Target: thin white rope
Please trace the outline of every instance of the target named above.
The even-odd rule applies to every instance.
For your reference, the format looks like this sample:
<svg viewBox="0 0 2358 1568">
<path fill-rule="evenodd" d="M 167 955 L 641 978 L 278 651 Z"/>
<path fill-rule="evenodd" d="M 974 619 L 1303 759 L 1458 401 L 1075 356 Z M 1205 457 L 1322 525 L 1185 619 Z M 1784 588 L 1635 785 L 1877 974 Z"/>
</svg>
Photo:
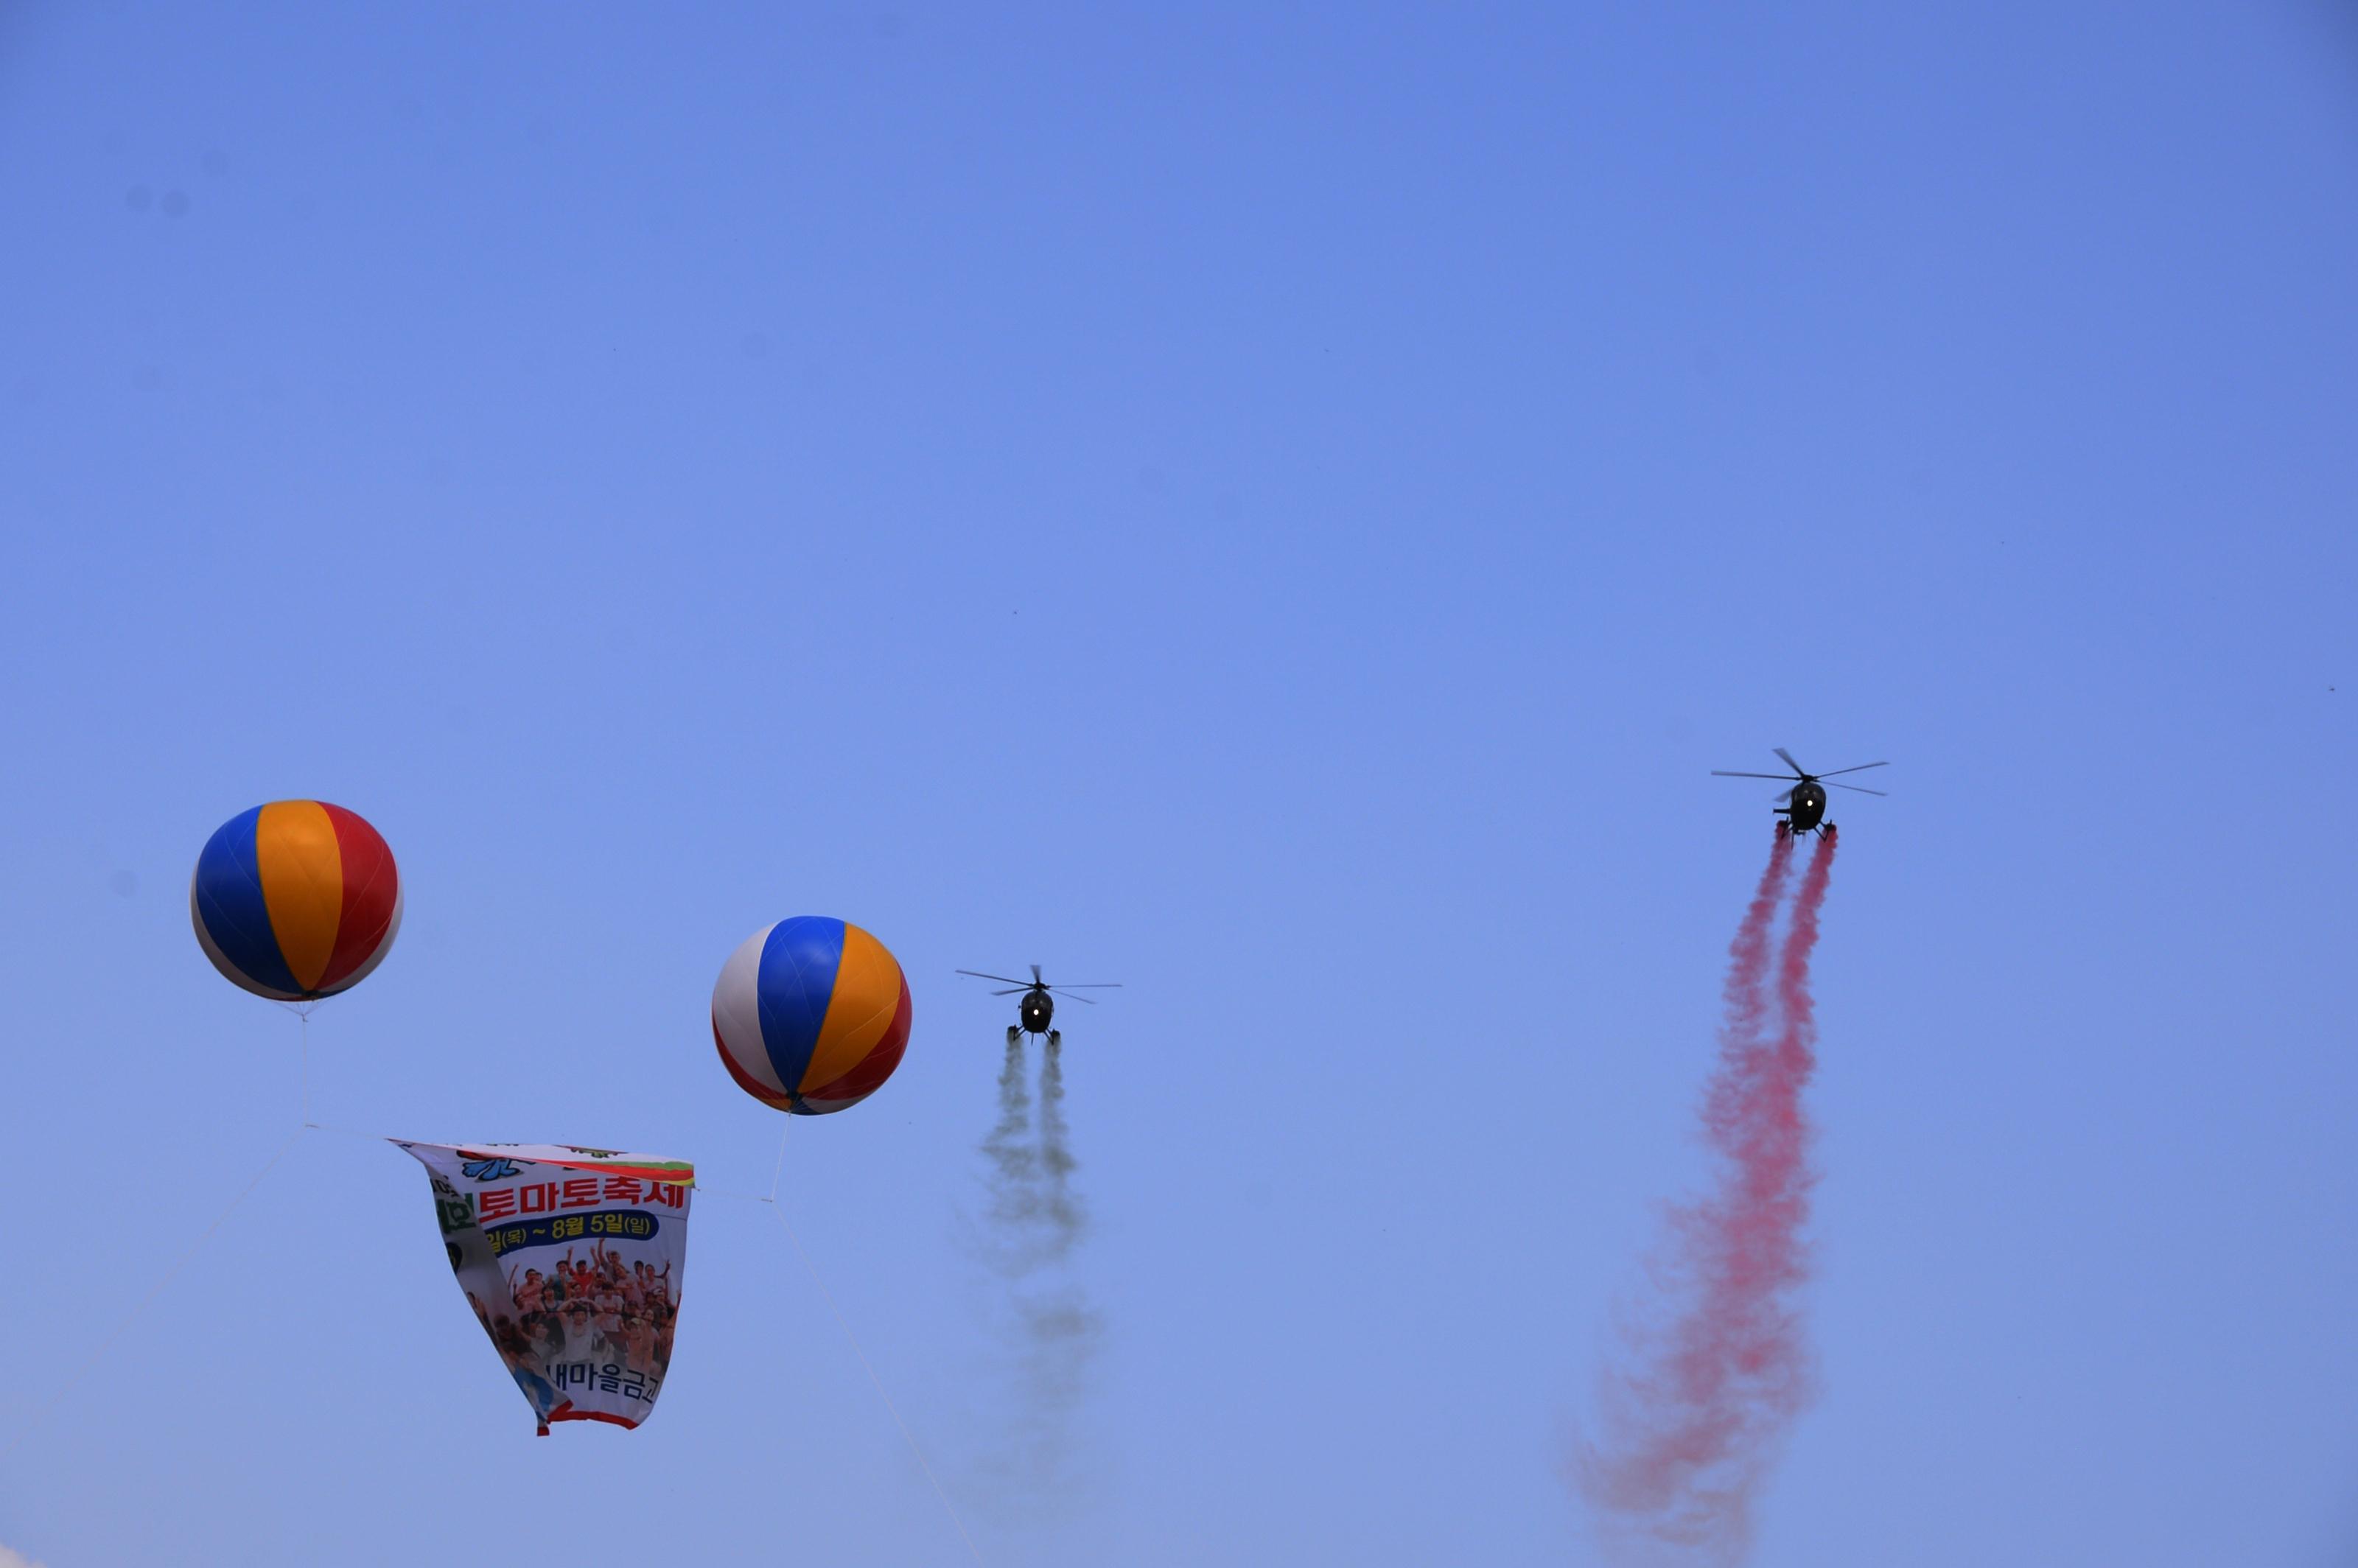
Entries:
<svg viewBox="0 0 2358 1568">
<path fill-rule="evenodd" d="M 739 1200 L 758 1204 L 770 1204 L 775 1200 L 762 1194 L 708 1185 L 699 1179 L 694 1184 L 693 1190 L 698 1196 L 710 1196 Z"/>
<path fill-rule="evenodd" d="M 308 1130 L 298 1126 L 185 1251 L 149 1289 L 130 1312 L 111 1329 L 79 1367 L 0 1450 L 0 1459 L 11 1454 L 25 1439 L 101 1361 L 114 1343 L 146 1311 L 199 1252 Z"/>
<path fill-rule="evenodd" d="M 398 1139 L 392 1136 L 364 1131 L 307 1119 L 304 1125 L 307 1130 L 319 1130 L 353 1138 L 377 1141 L 395 1143 L 417 1141 Z"/>
<path fill-rule="evenodd" d="M 289 1007 L 298 1019 L 301 1059 L 300 1100 L 303 1118 L 256 1173 L 122 1320 L 112 1328 L 79 1367 L 18 1429 L 0 1453 L 0 1459 L 11 1455 L 100 1362 L 117 1339 L 135 1324 L 205 1246 L 307 1131 L 319 1130 L 373 1141 L 400 1141 L 382 1135 L 313 1121 L 309 1119 L 308 1031 L 308 1007 Z M 794 1251 L 806 1269 L 975 1563 L 983 1563 L 981 1554 L 916 1438 L 890 1395 L 838 1301 L 776 1201 L 791 1120 L 783 1129 L 768 1195 L 698 1185 L 698 1192 L 767 1205 L 775 1215 Z"/>
<path fill-rule="evenodd" d="M 786 1145 L 786 1130 L 783 1129 L 770 1191 L 766 1195 L 713 1186 L 699 1179 L 694 1189 L 699 1194 L 765 1204 L 774 1204 L 783 1173 L 783 1165 Z M 792 1127 L 791 1116 L 783 1119 Z"/>
<path fill-rule="evenodd" d="M 913 1433 L 894 1403 L 836 1299 L 784 1213 L 782 1206 L 770 1204 L 796 1254 L 812 1278 L 875 1390 L 926 1477 L 974 1562 L 979 1566 L 984 1560 Z"/>
</svg>

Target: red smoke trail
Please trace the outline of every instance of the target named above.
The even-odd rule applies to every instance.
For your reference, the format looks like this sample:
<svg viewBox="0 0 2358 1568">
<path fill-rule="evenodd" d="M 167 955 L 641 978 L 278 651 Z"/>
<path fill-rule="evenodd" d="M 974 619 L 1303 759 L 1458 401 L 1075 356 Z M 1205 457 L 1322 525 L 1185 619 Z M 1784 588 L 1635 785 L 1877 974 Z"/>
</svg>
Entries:
<svg viewBox="0 0 2358 1568">
<path fill-rule="evenodd" d="M 1591 1502 L 1609 1516 L 1616 1541 L 1639 1537 L 1723 1563 L 1739 1559 L 1749 1541 L 1752 1493 L 1777 1444 L 1810 1395 L 1810 1357 L 1790 1293 L 1806 1279 L 1807 1260 L 1800 1238 L 1813 1178 L 1807 1162 L 1809 1130 L 1800 1098 L 1814 1066 L 1814 1027 L 1808 971 L 1834 853 L 1832 834 L 1822 839 L 1802 877 L 1770 994 L 1769 931 L 1791 857 L 1791 839 L 1781 833 L 1732 946 L 1719 1061 L 1703 1106 L 1705 1141 L 1724 1162 L 1715 1195 L 1671 1212 L 1669 1243 L 1655 1279 L 1667 1298 L 1652 1315 L 1628 1325 L 1638 1368 L 1607 1372 L 1601 1399 L 1605 1442 L 1583 1446 L 1574 1477 Z"/>
</svg>

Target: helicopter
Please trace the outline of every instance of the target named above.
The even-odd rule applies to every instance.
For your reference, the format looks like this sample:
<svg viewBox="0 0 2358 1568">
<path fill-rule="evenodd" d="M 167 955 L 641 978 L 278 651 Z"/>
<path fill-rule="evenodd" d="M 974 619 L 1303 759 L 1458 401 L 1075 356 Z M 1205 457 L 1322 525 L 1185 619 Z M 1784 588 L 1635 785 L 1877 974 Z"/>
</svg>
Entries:
<svg viewBox="0 0 2358 1568">
<path fill-rule="evenodd" d="M 1055 1007 L 1052 994 L 1095 1006 L 1096 1000 L 1070 994 L 1086 989 L 1122 989 L 1120 982 L 1053 987 L 1043 979 L 1041 965 L 1030 965 L 1033 979 L 1028 983 L 982 972 L 958 969 L 959 974 L 1004 983 L 1011 989 L 992 992 L 996 997 L 1022 993 L 1019 1008 L 1019 1022 L 1007 1027 L 1006 1043 L 1012 1047 L 1022 1033 L 1044 1034 L 1050 1046 L 1061 1045 L 1061 1032 L 1051 1029 Z"/>
<path fill-rule="evenodd" d="M 1798 835 L 1816 830 L 1822 835 L 1833 832 L 1835 825 L 1823 820 L 1827 801 L 1824 781 L 1835 775 L 1889 765 L 1887 761 L 1863 764 L 1816 775 L 1802 770 L 1788 751 L 1780 747 L 1772 750 L 1791 770 L 1796 782 L 1776 799 L 1784 803 L 1775 808 L 1776 815 L 1786 817 L 1779 830 Z M 1712 770 L 1714 776 L 1764 778 L 1783 781 L 1786 775 Z M 1840 783 L 1833 786 L 1885 797 L 1888 793 Z"/>
</svg>

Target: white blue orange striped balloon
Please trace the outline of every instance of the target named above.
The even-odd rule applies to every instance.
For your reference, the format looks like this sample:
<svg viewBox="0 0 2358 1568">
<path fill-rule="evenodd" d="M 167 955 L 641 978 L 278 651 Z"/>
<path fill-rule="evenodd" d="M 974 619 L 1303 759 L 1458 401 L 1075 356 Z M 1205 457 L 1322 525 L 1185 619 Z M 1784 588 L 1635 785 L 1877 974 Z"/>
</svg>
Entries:
<svg viewBox="0 0 2358 1568">
<path fill-rule="evenodd" d="M 815 1115 L 843 1109 L 873 1093 L 891 1076 L 903 1054 L 911 1028 L 912 1006 L 905 978 L 893 956 L 871 933 L 838 919 L 802 915 L 765 927 L 742 943 L 724 966 L 712 995 L 712 1029 L 722 1063 L 739 1087 L 766 1105 L 795 1114 Z"/>
</svg>

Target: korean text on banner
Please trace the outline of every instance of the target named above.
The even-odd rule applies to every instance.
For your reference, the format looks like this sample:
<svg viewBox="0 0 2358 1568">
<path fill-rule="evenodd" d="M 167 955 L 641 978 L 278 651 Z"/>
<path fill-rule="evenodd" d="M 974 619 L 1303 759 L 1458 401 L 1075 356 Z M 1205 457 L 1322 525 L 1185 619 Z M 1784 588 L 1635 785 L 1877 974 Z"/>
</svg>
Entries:
<svg viewBox="0 0 2358 1568">
<path fill-rule="evenodd" d="M 669 1366 L 681 1292 L 694 1167 L 683 1162 L 572 1146 L 485 1143 L 459 1146 L 395 1141 L 427 1168 L 449 1261 L 474 1312 L 546 1434 L 551 1422 L 589 1420 L 635 1428 L 651 1411 Z"/>
</svg>

